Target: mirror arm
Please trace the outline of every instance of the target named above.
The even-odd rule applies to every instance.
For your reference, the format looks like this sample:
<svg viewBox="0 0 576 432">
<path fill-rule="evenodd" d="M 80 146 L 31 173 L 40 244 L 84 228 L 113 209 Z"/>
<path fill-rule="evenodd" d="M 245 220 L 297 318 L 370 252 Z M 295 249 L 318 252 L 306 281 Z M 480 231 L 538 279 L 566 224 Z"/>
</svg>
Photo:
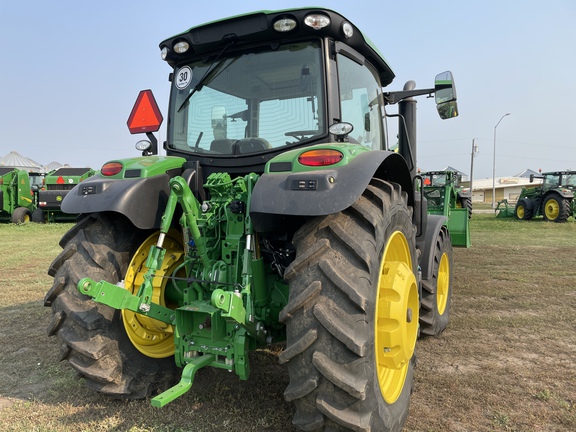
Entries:
<svg viewBox="0 0 576 432">
<path fill-rule="evenodd" d="M 429 89 L 413 90 L 403 91 L 399 91 L 384 93 L 384 98 L 387 104 L 394 104 L 404 99 L 415 96 L 428 95 L 430 96 L 435 93 L 435 88 Z"/>
</svg>

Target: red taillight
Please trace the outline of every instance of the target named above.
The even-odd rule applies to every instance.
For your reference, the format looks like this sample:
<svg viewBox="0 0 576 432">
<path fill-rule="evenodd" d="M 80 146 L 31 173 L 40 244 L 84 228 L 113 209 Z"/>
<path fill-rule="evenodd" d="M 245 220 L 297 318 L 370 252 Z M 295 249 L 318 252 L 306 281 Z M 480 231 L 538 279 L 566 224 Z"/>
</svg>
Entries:
<svg viewBox="0 0 576 432">
<path fill-rule="evenodd" d="M 104 164 L 101 169 L 101 174 L 105 176 L 113 176 L 121 172 L 123 167 L 121 163 L 117 162 L 111 162 Z"/>
<path fill-rule="evenodd" d="M 301 154 L 298 159 L 299 163 L 306 166 L 324 166 L 331 165 L 335 164 L 339 162 L 343 159 L 343 155 L 340 151 L 327 149 L 322 149 L 320 150 L 313 150 L 307 151 Z"/>
</svg>

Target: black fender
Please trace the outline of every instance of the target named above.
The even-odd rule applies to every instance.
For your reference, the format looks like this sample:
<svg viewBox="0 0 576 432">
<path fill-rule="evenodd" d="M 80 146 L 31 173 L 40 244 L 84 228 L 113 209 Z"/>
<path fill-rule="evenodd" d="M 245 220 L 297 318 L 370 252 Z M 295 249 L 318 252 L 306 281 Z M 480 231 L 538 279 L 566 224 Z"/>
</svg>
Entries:
<svg viewBox="0 0 576 432">
<path fill-rule="evenodd" d="M 360 154 L 345 166 L 302 172 L 276 172 L 263 174 L 254 187 L 251 199 L 250 213 L 255 229 L 262 232 L 281 228 L 286 216 L 319 216 L 337 213 L 351 206 L 364 192 L 370 181 L 374 177 L 399 183 L 408 196 L 408 204 L 414 207 L 414 194 L 410 172 L 403 157 L 396 153 L 387 151 L 371 151 Z"/>
<path fill-rule="evenodd" d="M 529 198 L 525 198 L 521 199 L 517 202 L 516 207 L 517 208 L 520 203 L 523 202 L 528 210 L 534 210 L 535 204 L 533 200 Z"/>
<path fill-rule="evenodd" d="M 570 199 L 574 198 L 574 194 L 571 190 L 564 188 L 560 188 L 558 189 L 554 189 L 545 194 L 544 200 L 546 200 L 547 199 L 549 195 L 556 194 L 560 195 L 561 197 L 566 199 Z"/>
<path fill-rule="evenodd" d="M 417 241 L 417 246 L 421 253 L 421 257 L 420 264 L 423 280 L 431 278 L 434 264 L 433 262 L 435 250 L 435 245 L 436 239 L 441 229 L 446 223 L 448 219 L 446 216 L 440 215 L 428 215 L 427 222 L 427 227 L 423 241 Z"/>
<path fill-rule="evenodd" d="M 143 178 L 110 179 L 97 175 L 91 177 L 76 185 L 66 196 L 62 202 L 61 209 L 64 213 L 79 214 L 84 214 L 100 212 L 115 212 L 126 216 L 137 228 L 144 229 L 159 228 L 170 192 L 169 179 L 177 175 L 184 175 L 191 178 L 195 176 L 193 170 L 188 170 L 183 174 L 181 169 L 173 169 L 164 174 Z"/>
<path fill-rule="evenodd" d="M 461 191 L 461 190 L 457 192 L 457 199 L 460 200 L 467 198 L 472 198 L 472 193 L 469 191 Z"/>
</svg>

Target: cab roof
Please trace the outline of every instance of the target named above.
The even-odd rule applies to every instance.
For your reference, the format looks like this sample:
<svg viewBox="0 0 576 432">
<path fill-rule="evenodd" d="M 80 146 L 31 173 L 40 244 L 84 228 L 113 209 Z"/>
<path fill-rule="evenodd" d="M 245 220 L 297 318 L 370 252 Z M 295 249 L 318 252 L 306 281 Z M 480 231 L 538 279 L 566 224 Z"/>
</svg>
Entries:
<svg viewBox="0 0 576 432">
<path fill-rule="evenodd" d="M 329 38 L 346 43 L 367 59 L 379 72 L 381 82 L 383 86 L 390 84 L 395 77 L 394 73 L 381 53 L 372 43 L 353 23 L 337 12 L 324 8 L 308 7 L 273 11 L 266 10 L 231 17 L 196 26 L 167 39 L 160 43 L 160 49 L 166 49 L 166 60 L 173 68 L 182 63 L 191 59 L 219 52 L 230 43 L 234 43 L 234 49 L 265 42 L 276 43 L 282 43 L 297 40 L 316 38 Z M 330 19 L 330 25 L 319 30 L 304 25 L 304 19 L 311 14 L 320 14 L 326 16 Z M 297 24 L 293 30 L 286 32 L 279 32 L 274 29 L 273 24 L 282 18 L 292 18 Z M 190 49 L 184 54 L 178 54 L 173 49 L 175 43 L 186 41 L 190 45 Z M 349 23 L 354 31 L 351 37 L 344 36 L 343 27 L 345 23 Z"/>
</svg>

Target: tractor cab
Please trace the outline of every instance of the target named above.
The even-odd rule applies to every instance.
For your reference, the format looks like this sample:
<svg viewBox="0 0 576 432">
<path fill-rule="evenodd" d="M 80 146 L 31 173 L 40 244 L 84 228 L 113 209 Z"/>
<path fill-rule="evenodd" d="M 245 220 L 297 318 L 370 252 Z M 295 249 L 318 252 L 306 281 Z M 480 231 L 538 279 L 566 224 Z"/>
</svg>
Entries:
<svg viewBox="0 0 576 432">
<path fill-rule="evenodd" d="M 328 10 L 295 9 L 290 11 L 262 12 L 196 27 L 163 41 L 160 45 L 162 57 L 172 67 L 167 140 L 164 144 L 167 154 L 198 162 L 204 171 L 204 180 L 211 172 L 225 172 L 238 175 L 264 172 L 266 163 L 274 157 L 291 149 L 326 143 L 353 143 L 367 150 L 388 150 L 389 142 L 385 119 L 385 105 L 398 102 L 404 97 L 435 93 L 442 118 L 457 116 L 451 73 L 443 73 L 441 87 L 407 92 L 384 93 L 382 89 L 393 81 L 394 73 L 382 56 L 353 24 L 338 13 Z M 406 150 L 402 155 L 415 155 L 415 151 Z"/>
</svg>

